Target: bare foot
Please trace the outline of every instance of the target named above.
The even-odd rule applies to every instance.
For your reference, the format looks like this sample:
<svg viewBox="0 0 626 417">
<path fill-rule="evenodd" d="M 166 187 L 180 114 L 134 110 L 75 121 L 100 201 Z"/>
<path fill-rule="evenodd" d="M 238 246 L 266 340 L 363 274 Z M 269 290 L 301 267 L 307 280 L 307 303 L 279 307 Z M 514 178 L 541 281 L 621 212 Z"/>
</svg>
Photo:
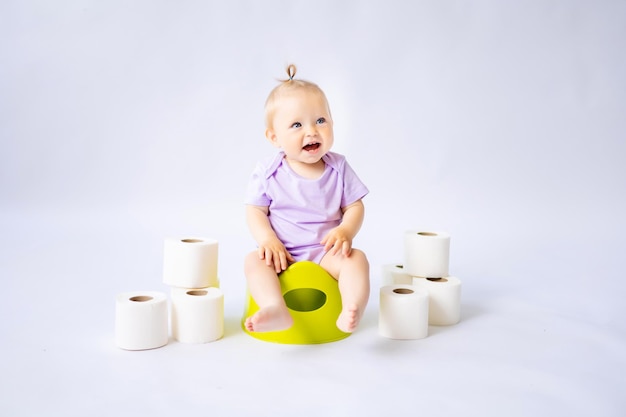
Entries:
<svg viewBox="0 0 626 417">
<path fill-rule="evenodd" d="M 352 333 L 356 328 L 360 322 L 361 316 L 356 304 L 352 304 L 345 307 L 340 314 L 337 320 L 336 324 L 338 328 L 342 331 L 346 333 Z"/>
<path fill-rule="evenodd" d="M 259 332 L 278 331 L 287 329 L 291 327 L 293 323 L 293 319 L 289 313 L 288 308 L 281 306 L 268 306 L 258 311 L 253 315 L 245 319 L 245 327 L 250 332 Z"/>
</svg>

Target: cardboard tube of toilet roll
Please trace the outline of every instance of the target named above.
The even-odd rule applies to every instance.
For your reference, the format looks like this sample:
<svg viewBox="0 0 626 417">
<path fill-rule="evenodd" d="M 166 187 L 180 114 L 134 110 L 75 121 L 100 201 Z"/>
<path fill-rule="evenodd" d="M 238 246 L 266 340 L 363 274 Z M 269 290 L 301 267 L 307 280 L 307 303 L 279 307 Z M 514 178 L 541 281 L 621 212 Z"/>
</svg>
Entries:
<svg viewBox="0 0 626 417">
<path fill-rule="evenodd" d="M 407 274 L 412 276 L 438 278 L 448 276 L 450 239 L 450 235 L 446 232 L 416 231 L 409 231 L 405 233 L 405 257 L 404 268 Z"/>
<path fill-rule="evenodd" d="M 191 237 L 189 238 L 166 238 L 164 244 L 163 269 L 163 283 L 174 287 L 189 288 L 219 287 L 218 272 L 218 242 L 214 239 L 198 237 Z"/>
<path fill-rule="evenodd" d="M 172 306 L 171 316 L 172 336 L 181 343 L 208 343 L 222 338 L 224 333 L 224 294 L 219 288 L 214 287 L 194 289 L 186 289 L 173 287 L 171 290 Z"/>
<path fill-rule="evenodd" d="M 165 294 L 158 292 L 129 292 L 120 294 L 116 298 L 116 310 L 115 335 L 117 347 L 127 350 L 143 350 L 156 348 L 166 345 L 168 341 L 168 308 Z"/>
<path fill-rule="evenodd" d="M 428 294 L 425 290 L 409 285 L 391 285 L 380 288 L 379 323 L 379 334 L 384 337 L 394 339 L 418 339 L 425 338 L 428 334 L 428 311 L 429 299 Z"/>
<path fill-rule="evenodd" d="M 401 285 L 399 284 L 412 285 L 412 277 L 406 273 L 402 264 L 389 264 L 383 265 L 382 274 L 381 287 L 391 285 Z"/>
<path fill-rule="evenodd" d="M 429 295 L 429 324 L 443 326 L 456 324 L 460 321 L 461 315 L 461 281 L 455 277 L 451 276 L 437 279 L 413 277 L 413 286 L 426 290 Z"/>
</svg>

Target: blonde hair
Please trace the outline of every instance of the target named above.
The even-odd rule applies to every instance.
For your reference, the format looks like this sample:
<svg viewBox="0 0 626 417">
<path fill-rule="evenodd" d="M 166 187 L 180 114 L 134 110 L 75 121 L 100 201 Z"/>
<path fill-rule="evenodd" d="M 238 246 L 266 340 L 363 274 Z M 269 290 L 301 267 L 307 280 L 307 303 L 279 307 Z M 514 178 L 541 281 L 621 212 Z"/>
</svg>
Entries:
<svg viewBox="0 0 626 417">
<path fill-rule="evenodd" d="M 294 64 L 289 64 L 286 68 L 288 79 L 279 80 L 280 84 L 270 91 L 265 103 L 265 121 L 266 127 L 271 128 L 272 126 L 272 120 L 280 98 L 295 91 L 303 90 L 318 94 L 323 98 L 330 112 L 330 110 L 326 96 L 321 88 L 316 84 L 307 80 L 294 79 L 297 69 Z"/>
</svg>

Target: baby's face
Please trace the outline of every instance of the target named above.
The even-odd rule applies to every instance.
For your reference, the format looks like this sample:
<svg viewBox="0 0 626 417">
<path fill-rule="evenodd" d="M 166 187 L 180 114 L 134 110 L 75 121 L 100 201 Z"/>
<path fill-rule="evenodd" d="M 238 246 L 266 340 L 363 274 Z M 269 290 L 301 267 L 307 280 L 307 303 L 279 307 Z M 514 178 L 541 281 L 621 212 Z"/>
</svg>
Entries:
<svg viewBox="0 0 626 417">
<path fill-rule="evenodd" d="M 325 98 L 320 94 L 309 91 L 302 90 L 292 92 L 280 98 L 275 110 L 272 127 L 268 129 L 267 136 L 272 143 L 284 151 L 287 159 L 293 162 L 315 164 L 329 151 L 333 144 L 334 140 L 331 115 Z"/>
</svg>

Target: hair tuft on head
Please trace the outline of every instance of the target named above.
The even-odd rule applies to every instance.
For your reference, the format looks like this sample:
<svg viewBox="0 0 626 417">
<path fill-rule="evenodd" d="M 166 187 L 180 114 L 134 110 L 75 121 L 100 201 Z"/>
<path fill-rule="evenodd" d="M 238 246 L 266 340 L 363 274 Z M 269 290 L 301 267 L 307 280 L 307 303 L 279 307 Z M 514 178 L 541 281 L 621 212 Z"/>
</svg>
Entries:
<svg viewBox="0 0 626 417">
<path fill-rule="evenodd" d="M 288 77 L 288 79 L 284 82 L 293 81 L 296 74 L 297 69 L 295 65 L 293 64 L 289 64 L 286 69 L 286 70 Z"/>
</svg>

